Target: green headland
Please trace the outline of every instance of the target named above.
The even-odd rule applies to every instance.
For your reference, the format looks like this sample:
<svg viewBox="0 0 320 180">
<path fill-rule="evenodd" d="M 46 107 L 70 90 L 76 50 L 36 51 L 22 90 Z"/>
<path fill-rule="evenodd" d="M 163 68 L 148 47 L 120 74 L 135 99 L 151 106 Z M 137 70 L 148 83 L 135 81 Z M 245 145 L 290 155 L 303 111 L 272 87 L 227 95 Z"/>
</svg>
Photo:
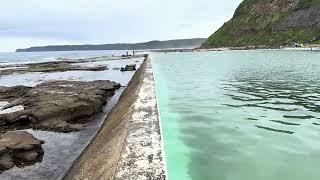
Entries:
<svg viewBox="0 0 320 180">
<path fill-rule="evenodd" d="M 275 47 L 286 46 L 296 44 L 320 44 L 320 0 L 244 0 L 236 10 L 231 20 L 225 23 L 222 27 L 209 37 L 207 41 L 202 46 L 202 48 L 233 47 L 244 47 L 248 46 L 257 47 Z"/>
</svg>

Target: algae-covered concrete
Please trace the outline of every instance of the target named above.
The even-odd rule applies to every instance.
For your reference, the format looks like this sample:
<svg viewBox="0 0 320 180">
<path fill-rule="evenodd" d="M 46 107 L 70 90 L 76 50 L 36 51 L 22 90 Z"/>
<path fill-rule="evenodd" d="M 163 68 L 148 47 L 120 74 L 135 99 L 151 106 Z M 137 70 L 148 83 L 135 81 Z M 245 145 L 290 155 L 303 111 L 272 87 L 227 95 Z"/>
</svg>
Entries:
<svg viewBox="0 0 320 180">
<path fill-rule="evenodd" d="M 127 88 L 122 95 L 119 101 L 107 118 L 105 123 L 96 137 L 84 152 L 64 179 L 105 179 L 109 180 L 118 179 L 130 179 L 134 180 L 153 179 L 166 179 L 166 170 L 161 134 L 159 117 L 155 92 L 155 88 L 151 64 L 147 57 L 132 79 Z"/>
</svg>

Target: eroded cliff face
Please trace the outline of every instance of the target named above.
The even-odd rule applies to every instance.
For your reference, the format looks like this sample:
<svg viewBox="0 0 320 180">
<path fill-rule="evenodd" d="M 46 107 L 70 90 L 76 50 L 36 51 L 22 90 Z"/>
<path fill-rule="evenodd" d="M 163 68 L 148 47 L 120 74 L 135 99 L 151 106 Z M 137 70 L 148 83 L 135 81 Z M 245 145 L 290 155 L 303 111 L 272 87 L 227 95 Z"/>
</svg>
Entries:
<svg viewBox="0 0 320 180">
<path fill-rule="evenodd" d="M 251 6 L 250 2 L 248 5 L 249 7 L 249 12 L 251 13 L 263 15 L 272 15 L 272 13 L 281 12 L 286 12 L 290 10 L 294 9 L 298 6 L 299 2 L 299 0 L 263 0 L 265 1 L 260 1 L 260 3 L 252 4 Z M 255 0 L 258 2 L 259 2 L 259 0 Z"/>
<path fill-rule="evenodd" d="M 310 43 L 314 44 L 320 42 L 320 0 L 244 0 L 236 10 L 232 19 L 226 23 L 207 40 L 203 45 L 204 48 L 213 47 L 228 47 L 251 46 L 263 46 L 274 47 L 291 44 L 295 42 L 304 43 Z"/>
<path fill-rule="evenodd" d="M 283 22 L 281 22 L 278 29 L 283 30 L 287 30 L 287 29 L 296 27 L 313 28 L 311 27 L 317 28 L 318 32 L 317 36 L 318 35 L 319 37 L 320 18 L 320 11 L 319 7 L 311 7 L 307 9 L 302 9 L 294 11 L 292 14 L 284 18 Z"/>
</svg>

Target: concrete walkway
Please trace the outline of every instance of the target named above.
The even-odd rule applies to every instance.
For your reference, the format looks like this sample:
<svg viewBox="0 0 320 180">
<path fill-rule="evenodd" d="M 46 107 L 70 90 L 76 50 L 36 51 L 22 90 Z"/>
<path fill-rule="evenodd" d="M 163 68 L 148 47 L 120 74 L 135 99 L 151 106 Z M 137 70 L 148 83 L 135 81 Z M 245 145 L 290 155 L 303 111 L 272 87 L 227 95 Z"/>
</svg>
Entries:
<svg viewBox="0 0 320 180">
<path fill-rule="evenodd" d="M 134 105 L 134 108 L 131 120 L 130 120 L 126 139 L 124 149 L 117 167 L 115 178 L 118 179 L 147 180 L 151 179 L 160 180 L 166 179 L 166 170 L 164 154 L 163 150 L 159 116 L 158 112 L 154 78 L 150 61 L 148 58 L 143 81 L 140 90 L 138 94 L 138 98 Z"/>
<path fill-rule="evenodd" d="M 104 124 L 94 139 L 86 149 L 81 156 L 70 170 L 68 174 L 64 179 L 76 179 L 80 180 L 84 179 L 123 180 L 163 180 L 167 179 L 166 166 L 164 155 L 159 116 L 158 112 L 154 80 L 150 59 L 146 58 L 144 62 L 137 71 L 126 89 L 121 96 L 119 101 L 107 118 Z"/>
</svg>

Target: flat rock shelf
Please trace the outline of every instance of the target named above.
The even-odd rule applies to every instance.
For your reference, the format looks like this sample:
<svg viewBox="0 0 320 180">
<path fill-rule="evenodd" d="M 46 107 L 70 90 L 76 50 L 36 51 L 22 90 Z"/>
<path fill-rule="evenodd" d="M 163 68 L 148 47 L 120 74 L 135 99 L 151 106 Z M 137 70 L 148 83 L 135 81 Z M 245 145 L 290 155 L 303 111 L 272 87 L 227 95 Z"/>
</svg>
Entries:
<svg viewBox="0 0 320 180">
<path fill-rule="evenodd" d="M 13 71 L 0 76 L 0 153 L 0 179 L 63 179 L 69 170 L 77 160 L 81 154 L 95 137 L 101 128 L 112 109 L 117 103 L 121 95 L 128 86 L 128 84 L 136 72 L 122 72 L 118 69 L 128 64 L 136 64 L 138 70 L 143 60 L 143 56 L 129 57 L 131 58 L 107 57 L 100 57 L 51 62 L 28 64 L 20 64 L 4 65 L 0 66 L 1 73 L 7 70 Z M 66 61 L 71 68 L 64 69 Z"/>
<path fill-rule="evenodd" d="M 89 121 L 91 116 L 101 111 L 103 107 L 107 102 L 108 98 L 113 96 L 115 91 L 120 88 L 120 84 L 115 82 L 105 81 L 79 82 L 75 81 L 51 81 L 32 87 L 21 86 L 7 87 L 0 87 L 0 99 L 10 102 L 1 108 L 5 110 L 20 106 L 23 108 L 19 111 L 15 111 L 10 113 L 0 114 L 0 133 L 6 132 L 8 130 L 25 129 L 29 128 L 67 133 L 68 132 L 77 131 L 83 129 L 82 125 Z"/>
</svg>

